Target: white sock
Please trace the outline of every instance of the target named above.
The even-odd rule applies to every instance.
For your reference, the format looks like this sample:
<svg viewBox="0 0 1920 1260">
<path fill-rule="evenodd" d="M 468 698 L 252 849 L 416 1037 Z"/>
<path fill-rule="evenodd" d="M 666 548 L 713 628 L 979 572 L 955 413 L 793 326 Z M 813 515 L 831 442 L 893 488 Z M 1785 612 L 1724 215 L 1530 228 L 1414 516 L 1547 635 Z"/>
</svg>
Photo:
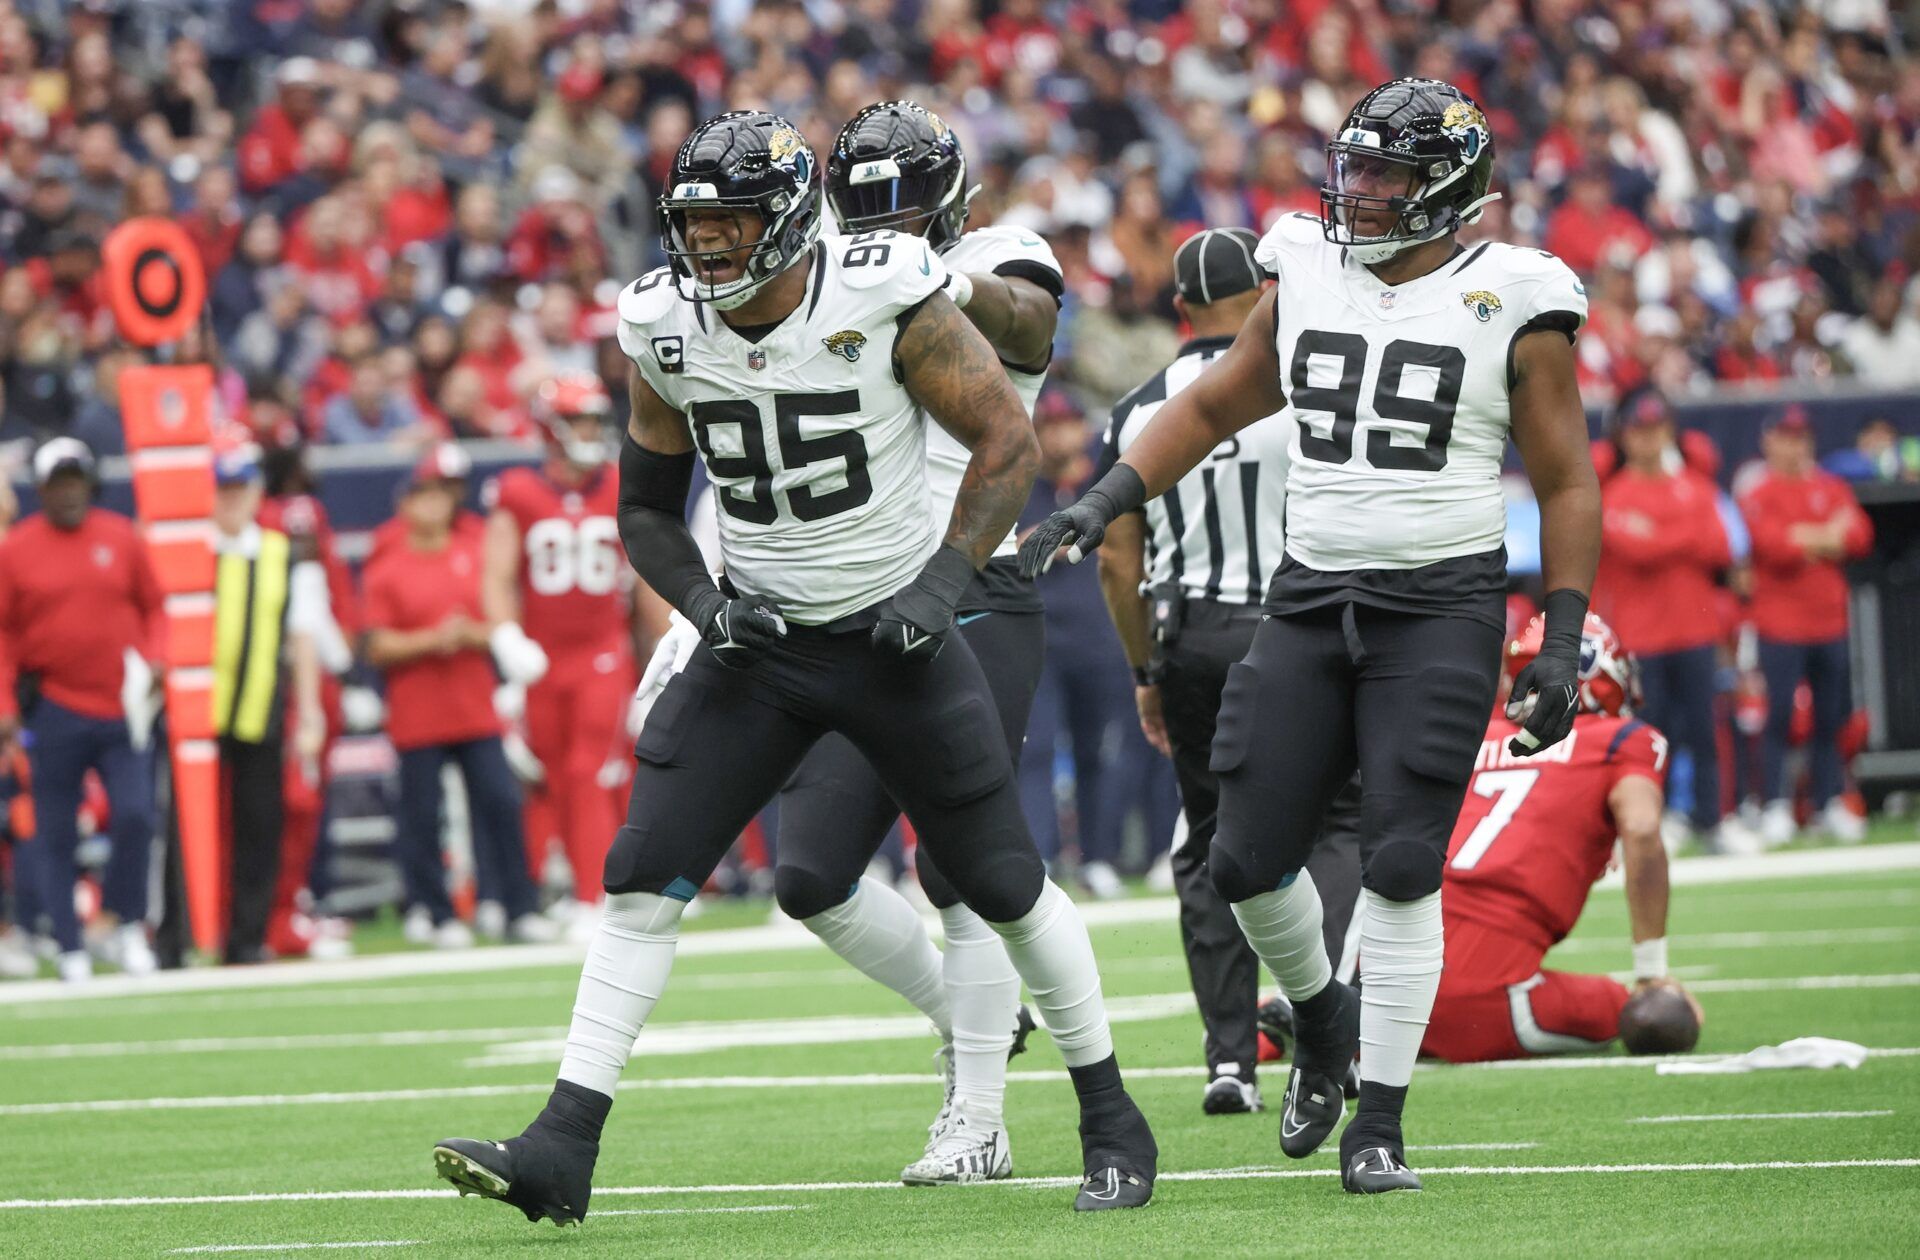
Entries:
<svg viewBox="0 0 1920 1260">
<path fill-rule="evenodd" d="M 685 902 L 651 893 L 609 894 L 583 969 L 558 1078 L 612 1097 L 638 1034 L 661 995 L 671 971 Z"/>
<path fill-rule="evenodd" d="M 1323 907 L 1311 874 L 1304 869 L 1287 885 L 1233 904 L 1231 908 L 1249 945 L 1275 976 L 1289 1001 L 1299 1003 L 1322 991 L 1333 976 L 1323 937 Z"/>
<path fill-rule="evenodd" d="M 961 903 L 940 911 L 944 932 L 943 971 L 947 996 L 951 1005 L 955 1097 L 965 1101 L 970 1116 L 994 1128 L 1002 1124 L 1007 1069 L 1019 999 L 1020 979 L 999 936 L 974 912 Z"/>
<path fill-rule="evenodd" d="M 895 991 L 928 1016 L 943 1037 L 951 1036 L 951 1017 L 942 972 L 942 961 L 912 905 L 892 887 L 863 875 L 849 900 L 801 922 L 839 956 L 871 979 Z"/>
<path fill-rule="evenodd" d="M 1114 1054 L 1096 963 L 1087 930 L 1070 898 L 1049 879 L 1032 909 L 1017 921 L 989 925 L 1001 936 L 1011 961 L 1032 997 L 1051 1036 L 1069 1068 L 1098 1063 Z"/>
<path fill-rule="evenodd" d="M 1367 889 L 1361 900 L 1360 963 L 1362 980 L 1361 1079 L 1389 1086 L 1407 1086 L 1431 1015 L 1443 963 L 1444 945 L 1440 892 L 1409 902 L 1393 902 Z"/>
</svg>

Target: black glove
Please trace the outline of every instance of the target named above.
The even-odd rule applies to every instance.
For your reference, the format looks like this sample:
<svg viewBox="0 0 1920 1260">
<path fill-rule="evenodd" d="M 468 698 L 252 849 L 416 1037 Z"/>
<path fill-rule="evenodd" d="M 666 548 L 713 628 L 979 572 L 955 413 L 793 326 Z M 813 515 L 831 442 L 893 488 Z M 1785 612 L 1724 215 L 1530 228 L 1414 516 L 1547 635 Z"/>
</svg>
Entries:
<svg viewBox="0 0 1920 1260">
<path fill-rule="evenodd" d="M 1030 579 L 1048 571 L 1060 546 L 1069 546 L 1068 560 L 1076 565 L 1102 543 L 1109 522 L 1142 506 L 1146 498 L 1144 485 L 1135 470 L 1123 463 L 1118 463 L 1074 505 L 1052 514 L 1031 532 L 1019 550 L 1018 562 L 1021 574 Z"/>
<path fill-rule="evenodd" d="M 1526 665 L 1514 680 L 1506 708 L 1508 720 L 1517 719 L 1528 696 L 1537 692 L 1537 698 L 1522 728 L 1509 742 L 1509 751 L 1518 756 L 1531 756 L 1561 741 L 1571 731 L 1579 700 L 1579 666 L 1582 632 L 1589 599 L 1577 590 L 1559 589 L 1546 596 L 1542 646 L 1532 662 Z"/>
<path fill-rule="evenodd" d="M 976 574 L 973 562 L 965 553 L 948 543 L 936 551 L 913 582 L 880 605 L 879 616 L 870 636 L 878 653 L 926 663 L 937 656 L 954 624 L 954 610 Z"/>
<path fill-rule="evenodd" d="M 734 669 L 748 669 L 763 650 L 786 635 L 786 623 L 778 607 L 766 599 L 727 598 L 715 589 L 711 599 L 701 599 L 699 607 L 691 611 L 688 618 L 700 629 L 706 643 L 720 663 Z"/>
</svg>

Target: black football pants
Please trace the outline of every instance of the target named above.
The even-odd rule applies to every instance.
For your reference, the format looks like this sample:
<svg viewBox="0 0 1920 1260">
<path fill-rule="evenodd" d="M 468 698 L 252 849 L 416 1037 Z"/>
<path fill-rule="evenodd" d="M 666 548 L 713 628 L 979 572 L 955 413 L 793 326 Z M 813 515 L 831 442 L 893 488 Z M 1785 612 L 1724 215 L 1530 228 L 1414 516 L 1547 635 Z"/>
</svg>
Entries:
<svg viewBox="0 0 1920 1260">
<path fill-rule="evenodd" d="M 1257 1055 L 1255 1016 L 1260 978 L 1258 961 L 1226 902 L 1214 887 L 1207 860 L 1216 827 L 1218 784 L 1209 762 L 1221 697 L 1229 669 L 1246 655 L 1261 617 L 1260 608 L 1194 600 L 1186 602 L 1182 626 L 1174 643 L 1159 653 L 1163 674 L 1159 689 L 1182 801 L 1185 835 L 1170 856 L 1180 906 L 1179 927 L 1191 983 L 1205 1028 L 1205 1053 L 1210 1075 L 1223 1064 L 1233 1064 L 1244 1079 L 1252 1076 Z M 1339 968 L 1359 891 L 1359 789 L 1356 781 L 1344 787 L 1327 813 L 1324 830 L 1307 863 L 1325 904 L 1324 933 L 1330 960 Z"/>
<path fill-rule="evenodd" d="M 808 919 L 846 901 L 902 811 L 872 766 L 847 737 L 831 732 L 814 745 L 779 795 L 776 893 L 783 910 L 795 919 Z M 978 611 L 964 614 L 958 634 L 972 650 L 988 686 L 1010 762 L 1016 767 L 1043 661 L 1045 637 L 1043 613 Z M 917 875 L 931 903 L 944 910 L 961 900 L 924 845 L 916 858 Z"/>
<path fill-rule="evenodd" d="M 688 900 L 695 894 L 748 820 L 787 782 L 822 735 L 839 732 L 871 767 L 888 797 L 897 802 L 960 899 L 991 923 L 1023 918 L 1039 898 L 1046 875 L 1021 811 L 1005 734 L 992 691 L 963 635 L 951 635 L 935 661 L 910 662 L 877 654 L 865 629 L 834 633 L 821 628 L 790 626 L 788 636 L 743 671 L 722 666 L 703 645 L 661 693 L 638 741 L 627 823 L 618 832 L 605 867 L 608 893 L 647 891 Z M 847 843 L 847 861 L 856 880 L 884 837 L 885 827 Z"/>
<path fill-rule="evenodd" d="M 1260 623 L 1246 658 L 1229 669 L 1210 764 L 1220 783 L 1218 824 L 1209 859 L 1215 887 L 1232 903 L 1272 890 L 1307 863 L 1327 809 L 1357 769 L 1362 783 L 1360 830 L 1362 885 L 1393 901 L 1412 901 L 1439 890 L 1448 841 L 1491 713 L 1498 676 L 1501 629 L 1468 617 L 1405 613 L 1350 603 L 1303 613 L 1269 616 Z"/>
</svg>

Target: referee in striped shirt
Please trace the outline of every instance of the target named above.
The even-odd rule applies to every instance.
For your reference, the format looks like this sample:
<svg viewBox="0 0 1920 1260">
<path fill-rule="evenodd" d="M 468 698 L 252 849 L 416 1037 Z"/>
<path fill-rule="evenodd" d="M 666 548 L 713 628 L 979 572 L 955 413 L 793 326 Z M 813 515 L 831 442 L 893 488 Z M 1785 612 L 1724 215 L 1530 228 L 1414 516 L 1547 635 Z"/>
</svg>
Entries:
<svg viewBox="0 0 1920 1260">
<path fill-rule="evenodd" d="M 1104 595 L 1134 673 L 1141 726 L 1150 743 L 1173 759 L 1184 805 L 1171 861 L 1181 905 L 1181 937 L 1203 1022 L 1209 1077 L 1202 1104 L 1209 1115 L 1259 1110 L 1261 1103 L 1255 1079 L 1258 964 L 1226 902 L 1213 888 L 1205 861 L 1215 828 L 1217 784 L 1208 764 L 1227 669 L 1246 654 L 1259 621 L 1266 582 L 1282 557 L 1290 425 L 1275 415 L 1231 437 L 1167 493 L 1110 525 L 1098 557 Z M 1167 398 L 1185 387 L 1227 349 L 1271 280 L 1253 260 L 1257 236 L 1240 227 L 1203 230 L 1175 252 L 1176 306 L 1193 333 L 1171 365 L 1117 402 L 1096 477 L 1111 468 Z M 1356 782 L 1342 793 L 1327 817 L 1330 843 L 1317 845 L 1308 866 L 1323 896 L 1328 955 L 1349 972 L 1354 964 L 1346 940 L 1359 890 L 1358 830 L 1359 800 Z"/>
</svg>

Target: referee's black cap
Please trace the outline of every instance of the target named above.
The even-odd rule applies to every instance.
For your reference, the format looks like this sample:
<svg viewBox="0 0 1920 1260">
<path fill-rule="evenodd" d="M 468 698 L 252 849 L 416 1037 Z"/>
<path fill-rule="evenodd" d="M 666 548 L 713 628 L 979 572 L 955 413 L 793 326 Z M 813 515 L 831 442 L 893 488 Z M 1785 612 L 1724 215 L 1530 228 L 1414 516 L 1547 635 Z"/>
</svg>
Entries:
<svg viewBox="0 0 1920 1260">
<path fill-rule="evenodd" d="M 1257 288 L 1270 277 L 1254 260 L 1259 238 L 1247 228 L 1208 228 L 1189 238 L 1176 251 L 1174 261 L 1176 290 L 1187 303 L 1205 305 Z"/>
</svg>

